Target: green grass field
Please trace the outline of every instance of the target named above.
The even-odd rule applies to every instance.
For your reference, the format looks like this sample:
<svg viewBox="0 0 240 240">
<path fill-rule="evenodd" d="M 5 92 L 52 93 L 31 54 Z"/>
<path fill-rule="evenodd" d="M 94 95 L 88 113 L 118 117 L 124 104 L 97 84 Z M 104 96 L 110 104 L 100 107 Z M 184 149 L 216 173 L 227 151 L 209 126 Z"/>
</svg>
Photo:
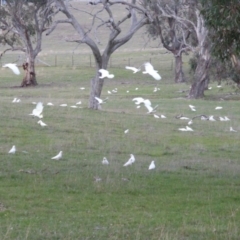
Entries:
<svg viewBox="0 0 240 240">
<path fill-rule="evenodd" d="M 8 69 L 2 69 L 0 93 L 1 102 L 0 173 L 1 184 L 0 193 L 0 239 L 221 239 L 238 239 L 240 218 L 239 209 L 239 180 L 240 169 L 239 165 L 239 118 L 238 97 L 232 85 L 224 85 L 220 91 L 213 82 L 212 89 L 206 92 L 206 99 L 198 100 L 186 100 L 186 94 L 178 91 L 190 89 L 188 84 L 180 85 L 169 83 L 172 73 L 161 71 L 167 77 L 157 85 L 162 89 L 153 94 L 156 81 L 144 75 L 131 73 L 124 69 L 112 68 L 111 71 L 117 76 L 112 80 L 106 80 L 102 97 L 109 97 L 108 103 L 104 104 L 101 111 L 88 110 L 89 80 L 94 73 L 94 68 L 74 69 L 69 67 L 55 68 L 37 68 L 39 87 L 24 89 L 13 86 L 18 85 L 22 76 L 14 76 Z M 164 114 L 167 119 L 157 119 L 146 113 L 144 106 L 137 110 L 132 98 L 139 96 L 150 99 L 154 105 L 159 104 L 157 114 Z M 195 120 L 192 126 L 195 132 L 179 132 L 178 128 L 186 126 L 187 121 L 174 118 L 178 113 L 191 118 L 199 114 L 214 115 L 218 122 Z M 29 115 L 34 107 L 33 102 L 44 102 L 43 121 L 49 125 L 44 128 L 37 124 L 38 119 L 33 118 Z M 135 154 L 136 161 L 132 166 L 122 167 L 129 158 L 129 154 Z M 63 159 L 56 161 L 50 159 L 62 149 Z M 218 116 L 228 116 L 232 121 L 224 122 L 218 121 Z M 12 145 L 16 145 L 17 151 L 15 155 L 7 154 Z M 148 167 L 153 159 L 156 164 L 156 169 L 149 172 Z M 107 95 L 107 91 L 118 87 L 118 94 Z M 82 108 L 75 109 L 70 106 L 81 100 Z M 110 163 L 107 167 L 101 164 L 103 157 L 107 157 Z M 197 112 L 190 111 L 189 104 L 196 105 Z M 21 103 L 11 103 L 14 97 L 21 98 Z M 229 131 L 230 125 L 238 131 L 234 133 Z M 216 106 L 223 106 L 222 110 L 214 110 Z M 55 106 L 47 106 L 47 102 L 52 102 Z M 63 103 L 67 103 L 68 107 L 59 107 Z M 124 134 L 125 129 L 129 129 L 129 134 Z M 94 180 L 101 177 L 99 183 Z"/>
<path fill-rule="evenodd" d="M 48 67 L 36 64 L 38 87 L 24 89 L 19 88 L 23 75 L 16 76 L 8 69 L 0 68 L 0 184 L 0 240 L 22 239 L 39 240 L 71 239 L 98 240 L 134 239 L 143 240 L 214 240 L 239 239 L 240 233 L 240 215 L 239 211 L 240 191 L 240 133 L 239 90 L 232 84 L 223 83 L 221 88 L 217 88 L 217 83 L 213 81 L 209 85 L 213 88 L 205 92 L 205 99 L 191 100 L 186 98 L 190 85 L 190 75 L 186 84 L 174 84 L 172 64 L 173 56 L 154 49 L 141 49 L 142 42 L 136 42 L 140 35 L 112 56 L 109 70 L 116 76 L 112 80 L 106 79 L 101 98 L 109 98 L 99 111 L 88 109 L 88 100 L 90 89 L 90 79 L 95 75 L 95 68 L 89 64 L 89 48 L 79 49 L 83 54 L 77 53 L 73 65 L 72 56 L 75 45 L 64 43 L 60 28 L 48 39 L 44 39 L 43 51 L 39 58 L 52 66 Z M 157 82 L 150 77 L 139 73 L 133 74 L 123 68 L 130 63 L 136 66 L 150 59 L 162 76 L 162 81 Z M 132 100 L 136 96 L 150 99 L 154 107 L 158 103 L 157 115 L 165 115 L 167 119 L 155 118 L 147 112 L 144 106 L 138 109 Z M 188 121 L 175 118 L 181 114 L 186 117 L 192 118 L 198 115 L 214 115 L 216 122 L 195 119 L 192 124 L 193 132 L 182 132 L 177 129 L 186 126 Z M 40 101 L 44 103 L 43 120 L 48 126 L 44 128 L 37 124 L 38 119 L 29 115 L 35 106 L 31 103 Z M 17 57 L 16 53 L 8 53 L 1 59 L 2 63 L 14 61 Z M 132 166 L 122 167 L 133 153 L 137 161 Z M 58 161 L 50 159 L 63 150 L 63 158 Z M 184 56 L 184 68 L 188 76 L 188 56 Z M 149 171 L 147 166 L 155 159 L 156 169 Z M 17 149 L 16 154 L 7 154 L 13 144 Z M 231 120 L 226 122 L 218 121 L 220 117 L 228 116 Z M 109 160 L 109 165 L 102 165 L 103 156 Z M 11 103 L 15 97 L 20 98 L 21 103 Z M 190 111 L 189 104 L 196 106 L 196 112 Z M 70 108 L 81 100 L 80 108 Z M 116 88 L 118 92 L 110 95 L 106 93 Z M 161 90 L 153 93 L 156 83 Z M 215 110 L 215 106 L 223 106 L 222 110 Z M 229 132 L 231 126 L 238 132 Z M 52 102 L 55 106 L 47 106 L 47 102 Z M 68 107 L 60 107 L 65 102 Z M 57 67 L 54 68 L 57 54 Z M 63 27 L 65 33 L 69 28 Z M 128 134 L 123 132 L 129 128 Z"/>
</svg>

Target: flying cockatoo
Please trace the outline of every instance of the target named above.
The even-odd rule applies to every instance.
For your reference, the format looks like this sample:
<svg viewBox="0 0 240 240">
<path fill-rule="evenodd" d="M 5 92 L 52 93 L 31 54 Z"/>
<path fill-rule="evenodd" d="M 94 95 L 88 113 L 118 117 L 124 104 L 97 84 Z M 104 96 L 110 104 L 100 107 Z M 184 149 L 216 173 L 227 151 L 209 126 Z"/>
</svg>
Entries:
<svg viewBox="0 0 240 240">
<path fill-rule="evenodd" d="M 20 73 L 19 69 L 16 64 L 12 63 L 9 63 L 2 66 L 5 68 L 10 68 L 13 72 L 14 74 L 19 75 Z"/>
<path fill-rule="evenodd" d="M 140 71 L 141 69 L 133 67 L 127 66 L 125 68 L 129 70 L 132 70 L 134 74 L 135 73 L 136 73 Z"/>
<path fill-rule="evenodd" d="M 94 98 L 99 102 L 97 103 L 102 104 L 106 103 L 106 101 L 108 98 L 108 97 L 103 100 L 97 97 Z"/>
<path fill-rule="evenodd" d="M 40 118 L 44 117 L 42 116 L 42 112 L 44 107 L 42 102 L 38 102 L 36 106 L 33 110 L 31 114 L 28 114 L 34 116 L 35 116 L 39 118 Z"/>
<path fill-rule="evenodd" d="M 38 123 L 39 124 L 43 127 L 47 126 L 48 125 L 41 120 L 39 120 Z"/>
<path fill-rule="evenodd" d="M 137 98 L 133 98 L 132 101 L 134 101 L 136 105 L 138 105 L 144 102 L 144 99 L 141 97 L 135 97 Z"/>
<path fill-rule="evenodd" d="M 57 155 L 51 158 L 52 159 L 56 160 L 60 160 L 62 157 L 62 151 L 60 151 Z"/>
<path fill-rule="evenodd" d="M 230 127 L 230 131 L 233 132 L 238 132 L 232 128 L 234 127 Z"/>
<path fill-rule="evenodd" d="M 191 105 L 189 105 L 189 106 L 192 111 L 196 111 L 195 106 Z"/>
<path fill-rule="evenodd" d="M 153 108 L 151 105 L 151 103 L 149 99 L 145 99 L 147 100 L 144 100 L 144 105 L 147 109 L 149 111 L 146 113 L 152 113 L 157 111 L 155 109 L 159 106 L 157 105 Z"/>
<path fill-rule="evenodd" d="M 103 69 L 99 69 L 99 71 L 101 74 L 102 75 L 98 78 L 102 78 L 100 79 L 107 77 L 108 78 L 112 78 L 115 76 L 112 74 L 110 74 L 108 70 Z"/>
<path fill-rule="evenodd" d="M 151 63 L 148 62 L 144 64 L 145 68 L 145 72 L 144 70 L 143 74 L 148 74 L 152 76 L 155 80 L 161 80 L 161 77 L 155 69 L 154 71 L 153 65 L 152 67 Z"/>
</svg>

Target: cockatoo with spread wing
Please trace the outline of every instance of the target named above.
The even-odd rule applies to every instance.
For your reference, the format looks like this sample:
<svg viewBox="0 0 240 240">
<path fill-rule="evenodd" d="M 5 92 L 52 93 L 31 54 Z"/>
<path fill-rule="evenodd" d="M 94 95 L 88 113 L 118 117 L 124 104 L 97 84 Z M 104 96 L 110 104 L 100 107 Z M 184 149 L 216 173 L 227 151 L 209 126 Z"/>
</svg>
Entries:
<svg viewBox="0 0 240 240">
<path fill-rule="evenodd" d="M 141 69 L 133 67 L 127 66 L 125 68 L 129 70 L 132 70 L 134 74 L 135 73 L 136 73 L 140 71 Z"/>
<path fill-rule="evenodd" d="M 19 69 L 16 64 L 12 63 L 9 63 L 2 66 L 5 68 L 10 68 L 13 72 L 14 74 L 19 75 L 20 73 Z"/>
<path fill-rule="evenodd" d="M 31 114 L 28 114 L 34 116 L 35 116 L 39 118 L 40 118 L 44 117 L 42 116 L 42 112 L 44 107 L 42 102 L 38 102 L 36 106 L 33 110 Z"/>
<path fill-rule="evenodd" d="M 155 80 L 161 80 L 161 76 L 159 74 L 155 69 L 154 71 L 153 65 L 152 67 L 151 63 L 148 62 L 144 64 L 145 68 L 145 72 L 144 70 L 143 74 L 148 74 L 152 76 Z"/>
<path fill-rule="evenodd" d="M 99 71 L 101 74 L 102 75 L 98 78 L 102 78 L 100 79 L 107 77 L 108 78 L 112 78 L 115 76 L 112 74 L 110 74 L 108 70 L 103 69 L 99 69 Z"/>
</svg>

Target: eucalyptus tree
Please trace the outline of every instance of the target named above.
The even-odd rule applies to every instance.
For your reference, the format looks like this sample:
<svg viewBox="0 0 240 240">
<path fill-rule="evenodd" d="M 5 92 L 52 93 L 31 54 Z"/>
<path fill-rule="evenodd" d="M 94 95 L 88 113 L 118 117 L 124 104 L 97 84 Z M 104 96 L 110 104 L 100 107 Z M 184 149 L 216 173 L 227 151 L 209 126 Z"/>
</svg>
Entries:
<svg viewBox="0 0 240 240">
<path fill-rule="evenodd" d="M 212 48 L 214 55 L 223 60 L 231 58 L 232 54 L 239 56 L 240 52 L 240 33 L 239 29 L 240 21 L 240 0 L 202 0 L 203 7 L 202 12 L 205 19 L 206 24 L 211 31 L 211 36 Z"/>
<path fill-rule="evenodd" d="M 23 65 L 23 69 L 25 70 L 25 76 L 22 81 L 21 86 L 24 87 L 29 86 L 33 86 L 37 85 L 37 82 L 35 68 L 35 60 L 37 56 L 41 50 L 42 40 L 42 35 L 44 31 L 46 31 L 50 24 L 51 24 L 53 15 L 55 14 L 51 0 L 6 0 L 4 5 L 0 6 L 0 27 L 2 30 L 0 36 L 0 40 L 2 44 L 8 45 L 8 48 L 4 52 L 11 50 L 12 51 L 16 51 L 16 50 L 24 52 L 26 55 L 26 60 Z"/>
<path fill-rule="evenodd" d="M 51 29 L 46 33 L 49 34 L 56 28 L 58 24 L 65 23 L 71 24 L 79 36 L 68 40 L 76 43 L 88 45 L 92 52 L 95 59 L 96 69 L 95 75 L 91 80 L 91 89 L 89 99 L 89 108 L 98 109 L 99 105 L 95 97 L 99 98 L 104 84 L 104 78 L 98 78 L 101 76 L 98 69 L 107 69 L 110 57 L 116 50 L 129 41 L 138 30 L 143 26 L 147 24 L 151 21 L 151 17 L 146 10 L 146 9 L 141 6 L 137 0 L 101 0 L 89 1 L 89 6 L 92 6 L 88 13 L 86 10 L 74 8 L 70 3 L 63 0 L 55 0 L 56 8 L 64 14 L 65 18 L 55 21 Z M 80 12 L 86 16 L 91 18 L 91 22 L 88 27 L 82 22 L 78 21 L 74 14 L 74 10 Z M 99 45 L 100 40 L 98 33 L 101 30 L 107 31 L 104 41 Z M 129 26 L 127 31 L 125 26 Z M 122 11 L 119 17 L 119 11 Z"/>
<path fill-rule="evenodd" d="M 159 0 L 142 0 L 145 5 L 151 12 L 153 20 L 152 24 L 154 25 L 158 33 L 162 38 L 163 45 L 168 47 L 171 52 L 176 51 L 178 56 L 184 51 L 192 51 L 197 57 L 197 64 L 193 78 L 192 85 L 188 97 L 191 98 L 199 98 L 203 96 L 209 80 L 208 74 L 208 70 L 211 57 L 209 50 L 210 48 L 208 38 L 208 30 L 205 24 L 203 16 L 201 13 L 202 6 L 198 0 L 173 0 L 169 1 Z M 168 22 L 168 27 L 165 23 L 166 30 L 163 36 L 163 19 Z M 179 70 L 181 65 L 179 63 Z"/>
<path fill-rule="evenodd" d="M 239 86 L 240 82 L 240 33 L 239 29 L 240 21 L 240 0 L 202 0 L 203 7 L 202 12 L 208 27 L 211 32 L 210 36 L 212 45 L 212 53 L 218 58 L 224 62 L 231 60 L 232 66 L 231 77 Z"/>
<path fill-rule="evenodd" d="M 183 26 L 174 16 L 176 16 L 179 18 L 186 18 L 190 17 L 189 14 L 187 6 L 186 8 L 185 0 L 154 0 L 156 1 L 143 0 L 143 3 L 146 8 L 149 8 L 154 16 L 154 20 L 151 24 L 147 26 L 147 33 L 154 38 L 160 38 L 162 44 L 164 48 L 165 48 L 173 54 L 175 59 L 175 82 L 178 83 L 185 82 L 185 78 L 182 65 L 182 54 L 187 52 L 191 50 L 188 43 L 191 37 L 191 33 L 190 29 Z"/>
</svg>

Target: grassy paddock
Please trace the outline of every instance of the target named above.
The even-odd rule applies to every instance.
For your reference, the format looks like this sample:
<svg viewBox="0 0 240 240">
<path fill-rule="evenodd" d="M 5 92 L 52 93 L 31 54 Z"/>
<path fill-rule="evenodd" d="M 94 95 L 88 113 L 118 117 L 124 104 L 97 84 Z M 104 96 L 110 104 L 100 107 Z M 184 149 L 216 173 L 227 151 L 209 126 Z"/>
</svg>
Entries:
<svg viewBox="0 0 240 240">
<path fill-rule="evenodd" d="M 145 28 L 138 32 L 133 39 L 113 55 L 108 68 L 117 77 L 105 81 L 102 98 L 109 97 L 108 103 L 104 104 L 100 112 L 87 109 L 89 96 L 90 78 L 95 75 L 93 61 L 90 68 L 90 50 L 83 45 L 76 48 L 76 44 L 63 42 L 66 36 L 74 36 L 74 31 L 67 25 L 63 25 L 43 40 L 43 50 L 38 58 L 52 66 L 43 68 L 41 63 L 37 63 L 37 79 L 39 83 L 38 87 L 23 89 L 19 87 L 23 75 L 15 76 L 7 69 L 0 69 L 0 111 L 1 115 L 0 128 L 0 240 L 20 239 L 38 240 L 47 239 L 98 239 L 189 240 L 214 239 L 218 240 L 239 239 L 240 232 L 239 228 L 240 222 L 239 205 L 240 195 L 239 134 L 240 130 L 239 95 L 238 90 L 232 85 L 223 84 L 223 88 L 217 88 L 216 83 L 211 83 L 212 90 L 207 91 L 204 100 L 190 100 L 186 99 L 190 84 L 174 84 L 172 65 L 173 57 L 161 50 L 149 49 L 158 43 L 152 43 L 148 50 L 143 48 L 145 41 L 143 37 Z M 162 89 L 154 94 L 153 90 L 157 82 L 147 75 L 134 74 L 124 69 L 125 65 L 138 66 L 149 59 L 162 76 L 162 81 L 157 84 Z M 167 119 L 157 119 L 147 114 L 144 107 L 137 109 L 131 98 L 139 96 L 150 99 L 154 105 L 159 104 L 157 113 L 166 115 Z M 214 122 L 195 120 L 192 126 L 195 132 L 179 132 L 178 128 L 186 126 L 187 121 L 175 119 L 180 114 L 191 118 L 199 114 L 214 115 L 218 121 Z M 43 120 L 48 126 L 44 129 L 37 124 L 38 119 L 33 118 L 29 115 L 34 107 L 33 102 L 44 102 Z M 0 64 L 16 61 L 19 53 L 3 55 Z M 137 160 L 133 165 L 126 168 L 122 166 L 129 158 L 129 154 L 134 154 Z M 62 149 L 64 157 L 59 161 L 50 160 Z M 9 155 L 8 150 L 15 144 L 18 152 L 14 155 Z M 104 44 L 107 29 L 101 29 L 100 39 Z M 228 122 L 220 122 L 218 116 L 227 116 L 232 120 Z M 156 169 L 149 172 L 148 167 L 153 159 L 156 164 Z M 88 27 L 87 17 L 81 12 L 76 11 L 79 19 L 84 18 Z M 82 108 L 75 109 L 70 106 L 81 100 Z M 101 164 L 103 157 L 107 157 L 110 163 L 107 167 Z M 118 94 L 107 95 L 107 91 L 118 88 Z M 190 111 L 189 104 L 196 105 L 197 112 Z M 14 97 L 21 98 L 21 103 L 11 103 Z M 184 57 L 184 66 L 187 72 L 188 57 Z M 235 133 L 229 131 L 230 125 L 239 132 Z M 89 11 L 90 4 L 80 3 Z M 216 106 L 223 106 L 222 110 L 214 110 Z M 47 106 L 47 102 L 52 102 L 55 106 Z M 67 103 L 68 107 L 59 107 L 63 103 Z M 124 134 L 125 129 L 129 129 L 129 134 Z M 102 178 L 96 183 L 95 178 Z"/>
<path fill-rule="evenodd" d="M 120 68 L 110 68 L 117 78 L 105 81 L 102 97 L 109 97 L 109 101 L 102 106 L 102 111 L 93 111 L 88 109 L 89 80 L 94 74 L 94 68 L 50 67 L 37 67 L 39 85 L 35 88 L 22 89 L 14 86 L 19 85 L 22 76 L 14 76 L 6 69 L 1 69 L 0 97 L 1 101 L 0 110 L 1 114 L 0 129 L 0 177 L 1 181 L 0 196 L 0 239 L 159 239 L 239 239 L 239 228 L 240 220 L 239 207 L 240 193 L 239 176 L 240 172 L 239 161 L 239 118 L 238 103 L 239 97 L 232 85 L 224 85 L 220 91 L 213 82 L 212 89 L 206 92 L 206 98 L 201 100 L 186 100 L 186 91 L 190 86 L 186 84 L 178 85 L 172 83 L 172 71 L 157 66 L 164 78 L 158 85 L 162 90 L 152 93 L 157 83 L 148 76 L 132 73 Z M 179 132 L 178 128 L 186 126 L 187 122 L 174 117 L 179 114 L 190 117 L 201 114 L 230 117 L 230 122 L 214 122 L 195 120 L 192 126 L 195 132 Z M 137 109 L 131 98 L 140 96 L 150 99 L 154 105 L 159 103 L 158 114 L 165 114 L 168 119 L 156 119 L 151 115 L 147 115 L 144 107 Z M 37 124 L 37 120 L 28 115 L 34 107 L 32 101 L 41 101 L 45 104 L 43 121 L 49 126 L 43 129 Z M 136 156 L 136 162 L 131 166 L 126 168 L 122 165 L 128 160 L 130 152 Z M 50 159 L 62 149 L 64 158 L 58 162 Z M 16 145 L 17 151 L 14 156 L 7 153 L 12 145 Z M 147 167 L 153 159 L 156 164 L 156 169 L 150 172 Z M 69 107 L 81 100 L 83 108 L 75 109 Z M 118 87 L 118 94 L 108 96 L 107 91 Z M 103 166 L 101 162 L 104 155 L 110 162 L 109 166 Z M 190 111 L 188 104 L 196 105 L 197 112 Z M 14 97 L 21 98 L 21 103 L 11 103 Z M 234 126 L 238 133 L 229 132 L 229 126 Z M 68 108 L 58 107 L 63 103 L 68 103 Z M 222 110 L 213 110 L 218 105 L 223 106 Z M 52 102 L 54 106 L 46 106 L 46 102 Z M 129 129 L 129 134 L 124 134 L 124 129 Z M 99 182 L 94 181 L 96 177 L 102 178 Z"/>
</svg>

